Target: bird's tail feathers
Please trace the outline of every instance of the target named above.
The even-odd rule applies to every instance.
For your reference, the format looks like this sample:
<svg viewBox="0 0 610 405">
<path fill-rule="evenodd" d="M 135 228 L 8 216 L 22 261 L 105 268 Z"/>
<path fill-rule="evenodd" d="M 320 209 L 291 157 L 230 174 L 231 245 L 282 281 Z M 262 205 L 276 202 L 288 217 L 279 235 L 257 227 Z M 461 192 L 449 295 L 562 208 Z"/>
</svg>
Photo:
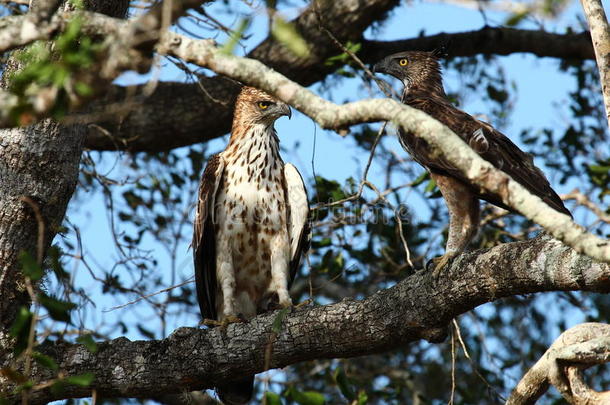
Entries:
<svg viewBox="0 0 610 405">
<path fill-rule="evenodd" d="M 216 386 L 216 390 L 221 401 L 226 405 L 243 405 L 248 403 L 252 399 L 254 384 L 254 376 L 249 376 L 244 378 L 227 382 L 220 385 Z"/>
</svg>

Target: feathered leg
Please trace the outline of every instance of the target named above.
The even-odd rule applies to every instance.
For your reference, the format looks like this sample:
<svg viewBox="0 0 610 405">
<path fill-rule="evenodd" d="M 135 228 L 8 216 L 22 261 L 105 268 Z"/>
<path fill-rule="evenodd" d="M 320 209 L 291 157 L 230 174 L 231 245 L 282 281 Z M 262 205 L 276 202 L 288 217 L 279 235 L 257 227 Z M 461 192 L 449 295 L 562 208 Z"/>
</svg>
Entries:
<svg viewBox="0 0 610 405">
<path fill-rule="evenodd" d="M 478 229 L 479 223 L 479 202 L 477 197 L 472 193 L 467 185 L 455 179 L 442 175 L 431 173 L 431 177 L 435 180 L 443 196 L 449 211 L 449 228 L 445 254 L 432 260 L 434 266 L 433 277 L 438 278 L 443 268 L 456 256 L 465 250 L 471 240 L 475 235 Z"/>
<path fill-rule="evenodd" d="M 217 307 L 218 321 L 205 319 L 204 323 L 210 326 L 220 326 L 224 327 L 231 323 L 245 322 L 236 312 L 236 295 L 235 291 L 236 287 L 235 273 L 233 263 L 231 247 L 227 238 L 221 238 L 218 248 L 218 253 L 216 258 L 217 278 L 220 289 L 217 302 Z"/>
<path fill-rule="evenodd" d="M 277 233 L 279 234 L 274 235 L 271 241 L 271 277 L 270 290 L 277 293 L 279 305 L 284 308 L 292 306 L 292 301 L 287 288 L 288 284 L 289 272 L 288 266 L 290 258 L 290 245 L 287 234 Z"/>
</svg>

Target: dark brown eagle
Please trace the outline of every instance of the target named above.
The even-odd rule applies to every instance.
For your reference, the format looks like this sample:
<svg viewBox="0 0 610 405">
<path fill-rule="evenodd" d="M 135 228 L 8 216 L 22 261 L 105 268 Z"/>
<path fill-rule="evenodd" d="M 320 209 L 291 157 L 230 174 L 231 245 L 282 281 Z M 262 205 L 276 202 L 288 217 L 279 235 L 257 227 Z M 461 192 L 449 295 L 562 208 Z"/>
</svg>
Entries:
<svg viewBox="0 0 610 405">
<path fill-rule="evenodd" d="M 571 216 L 560 198 L 553 190 L 541 170 L 533 164 L 533 157 L 519 149 L 511 140 L 488 124 L 475 118 L 453 106 L 448 100 L 443 87 L 440 63 L 433 52 L 407 51 L 388 56 L 374 66 L 374 71 L 391 75 L 402 81 L 404 85 L 402 102 L 426 113 L 447 126 L 483 158 L 518 182 L 530 192 L 540 198 L 555 210 Z M 512 208 L 504 204 L 499 196 L 470 183 L 463 173 L 443 158 L 431 154 L 429 145 L 424 140 L 404 131 L 399 130 L 399 139 L 402 145 L 416 161 L 427 169 L 443 195 L 450 215 L 448 236 L 445 255 L 432 260 L 435 265 L 434 275 L 437 276 L 442 268 L 451 259 L 464 250 L 477 231 L 479 224 L 479 198 L 513 212 Z"/>
<path fill-rule="evenodd" d="M 237 97 L 230 140 L 225 150 L 209 159 L 200 183 L 198 204 L 194 227 L 193 245 L 197 295 L 202 316 L 221 324 L 249 320 L 258 314 L 281 307 L 291 306 L 292 302 L 288 292 L 302 257 L 309 245 L 308 202 L 303 180 L 294 165 L 284 163 L 279 154 L 279 140 L 273 124 L 280 116 L 290 116 L 290 107 L 253 87 L 244 87 Z M 254 375 L 216 387 L 222 401 L 228 405 L 248 403 L 252 395 Z"/>
</svg>

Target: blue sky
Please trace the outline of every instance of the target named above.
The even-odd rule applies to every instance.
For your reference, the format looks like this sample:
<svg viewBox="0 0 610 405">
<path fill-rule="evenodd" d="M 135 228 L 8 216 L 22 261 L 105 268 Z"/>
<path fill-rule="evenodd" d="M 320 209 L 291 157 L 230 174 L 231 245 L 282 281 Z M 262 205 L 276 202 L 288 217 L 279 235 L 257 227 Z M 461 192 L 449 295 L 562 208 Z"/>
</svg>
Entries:
<svg viewBox="0 0 610 405">
<path fill-rule="evenodd" d="M 550 58 L 537 58 L 532 55 L 515 54 L 501 59 L 509 81 L 514 81 L 517 88 L 513 111 L 508 124 L 503 131 L 515 141 L 521 129 L 529 127 L 565 126 L 565 106 L 568 91 L 573 90 L 576 84 L 570 76 L 557 71 L 558 61 Z M 344 138 L 331 131 L 323 131 L 307 117 L 293 109 L 293 119 L 281 118 L 276 125 L 282 144 L 290 153 L 284 154 L 284 160 L 293 162 L 307 179 L 312 177 L 312 158 L 316 173 L 342 182 L 349 177 L 360 178 L 367 157 L 358 152 L 349 136 Z M 484 24 L 481 14 L 473 9 L 436 2 L 413 1 L 402 5 L 394 11 L 382 30 L 374 34 L 374 39 L 385 40 L 407 38 L 419 35 L 423 29 L 428 36 L 441 32 L 457 32 L 480 29 Z M 180 326 L 196 326 L 199 320 L 197 316 L 183 315 L 171 318 L 162 332 L 159 323 L 147 306 L 131 306 L 109 312 L 104 311 L 114 306 L 123 304 L 138 297 L 122 295 L 119 301 L 101 294 L 101 284 L 92 280 L 84 266 L 76 261 L 68 267 L 79 286 L 90 294 L 97 307 L 87 307 L 85 326 L 114 337 L 123 335 L 122 331 L 107 328 L 118 320 L 128 323 L 140 321 L 156 331 L 158 339 Z M 80 228 L 86 257 L 95 271 L 108 270 L 119 257 L 114 245 L 102 194 L 98 193 L 78 193 L 79 197 L 71 202 L 68 213 L 69 220 Z M 370 97 L 382 97 L 381 93 L 372 94 L 361 88 L 359 79 L 345 81 L 332 90 L 332 100 L 339 103 Z M 130 173 L 126 168 L 126 156 L 114 153 L 105 153 L 101 168 L 109 170 L 109 177 L 121 180 Z M 236 53 L 243 55 L 267 36 L 266 16 L 261 11 L 248 32 L 252 36 L 244 43 L 245 49 L 237 48 Z M 561 31 L 561 27 L 574 23 L 582 14 L 579 3 L 574 0 L 559 19 L 545 22 L 546 29 Z M 165 274 L 166 288 L 171 285 L 167 271 L 170 265 L 169 255 L 148 237 L 145 244 L 158 262 L 155 272 Z M 186 279 L 192 276 L 192 260 L 187 242 L 178 251 L 183 253 L 177 258 L 178 279 Z M 184 73 L 165 60 L 158 74 L 162 81 L 185 80 Z M 461 106 L 471 114 L 485 114 L 487 106 L 474 94 L 469 94 Z M 416 216 L 426 219 L 430 213 L 414 194 L 407 200 Z M 150 75 L 142 76 L 127 72 L 117 81 L 122 84 L 133 84 L 148 80 Z M 444 73 L 447 90 L 459 89 L 459 76 L 450 70 Z M 487 12 L 489 25 L 501 25 L 508 15 L 502 13 Z M 375 161 L 369 179 L 376 183 L 383 183 L 380 175 L 383 162 Z M 400 155 L 405 154 L 390 130 L 385 143 Z M 209 151 L 220 151 L 228 141 L 226 136 L 209 143 Z M 284 12 L 286 17 L 291 18 L 297 15 L 301 8 L 293 7 Z M 225 24 L 235 26 L 237 19 L 224 16 L 220 18 Z M 132 329 L 127 336 L 132 339 L 141 339 L 142 335 Z M 129 277 L 119 266 L 115 272 L 126 281 Z M 582 316 L 576 312 L 573 317 L 573 324 L 580 322 Z M 534 23 L 526 23 L 521 28 L 538 28 Z M 571 191 L 571 187 L 556 187 L 559 192 Z M 215 39 L 222 44 L 227 38 L 221 34 Z M 242 3 L 238 2 L 245 13 L 250 10 Z M 414 178 L 396 180 L 403 184 Z M 319 92 L 319 85 L 313 85 L 312 90 Z M 297 142 L 301 145 L 297 150 L 292 147 Z M 370 29 L 365 36 L 373 39 Z M 120 188 L 116 188 L 115 195 L 120 196 Z M 217 5 L 209 7 L 212 14 Z M 538 166 L 543 166 L 545 162 L 537 161 Z M 480 308 L 483 313 L 491 307 Z M 74 234 L 67 237 L 74 242 Z M 159 295 L 153 299 L 161 299 L 165 295 Z M 398 89 L 399 85 L 393 80 L 393 85 Z"/>
<path fill-rule="evenodd" d="M 567 98 L 567 92 L 575 87 L 575 82 L 568 76 L 557 71 L 558 61 L 550 58 L 539 59 L 531 55 L 515 54 L 501 59 L 509 80 L 514 81 L 517 87 L 514 111 L 504 132 L 514 140 L 521 129 L 527 127 L 562 126 L 566 123 L 554 104 L 562 105 Z M 284 155 L 284 160 L 293 162 L 306 177 L 312 177 L 311 161 L 314 154 L 314 137 L 316 146 L 314 163 L 317 174 L 343 182 L 349 176 L 360 178 L 366 156 L 355 155 L 354 142 L 349 137 L 343 138 L 333 132 L 320 129 L 309 118 L 294 110 L 292 120 L 281 118 L 276 125 L 283 146 L 292 151 L 295 141 L 300 143 L 298 150 Z M 415 1 L 401 6 L 393 12 L 391 18 L 381 31 L 375 33 L 375 39 L 386 40 L 413 37 L 423 30 L 430 35 L 442 32 L 456 32 L 480 29 L 484 23 L 479 11 L 455 5 Z M 102 194 L 80 195 L 80 199 L 71 202 L 68 214 L 70 221 L 80 227 L 87 256 L 102 269 L 109 269 L 118 257 L 113 243 L 103 202 Z M 105 319 L 111 322 L 117 318 L 126 321 L 151 318 L 151 322 L 157 322 L 144 309 L 135 311 L 130 307 L 106 313 L 102 310 L 128 301 L 116 302 L 99 294 L 100 287 L 90 279 L 82 264 L 74 267 L 76 279 L 92 291 L 97 307 L 90 312 L 88 326 L 92 328 Z M 358 79 L 345 81 L 332 91 L 334 102 L 352 101 L 367 97 L 382 97 L 381 93 L 371 94 L 360 88 Z M 237 49 L 237 54 L 244 54 L 267 36 L 266 17 L 261 12 L 248 32 L 251 36 L 245 43 L 245 49 Z M 561 27 L 574 22 L 581 13 L 579 2 L 573 2 L 558 20 L 545 22 L 547 28 Z M 123 156 L 107 153 L 102 166 L 113 167 L 110 176 L 119 180 L 127 175 Z M 192 273 L 191 253 L 186 242 L 182 249 L 183 255 L 177 262 L 180 278 L 188 278 Z M 165 61 L 159 73 L 161 80 L 184 80 L 184 73 Z M 485 105 L 478 100 L 476 94 L 470 94 L 461 106 L 468 112 L 486 114 Z M 158 268 L 161 273 L 169 266 L 169 258 L 150 240 L 147 245 L 158 261 Z M 171 321 L 164 333 L 170 332 L 177 326 L 195 326 L 198 320 L 194 317 L 178 317 Z M 122 84 L 135 84 L 151 77 L 127 73 L 117 81 Z M 459 88 L 459 77 L 449 70 L 445 75 L 445 85 L 450 90 Z M 414 197 L 408 200 L 417 215 L 425 219 L 429 214 L 423 205 Z M 506 21 L 506 14 L 488 12 L 488 24 L 495 25 Z M 373 182 L 381 182 L 379 175 L 383 162 L 376 161 L 369 177 Z M 209 151 L 217 151 L 223 149 L 227 138 L 223 137 L 209 143 Z M 399 155 L 404 153 L 390 130 L 388 143 Z M 299 7 L 286 10 L 285 16 L 292 17 L 298 14 Z M 236 19 L 223 17 L 225 24 L 236 24 Z M 120 336 L 122 332 L 103 330 L 113 336 Z M 538 28 L 533 23 L 527 23 L 520 28 Z M 221 35 L 216 40 L 222 43 L 227 39 Z M 570 190 L 559 187 L 557 191 L 566 192 Z M 317 92 L 320 86 L 315 85 L 311 88 Z M 247 12 L 247 7 L 240 2 L 241 7 Z M 136 332 L 130 338 L 140 337 Z M 401 179 L 406 183 L 414 179 Z M 397 89 L 399 84 L 392 82 Z M 371 38 L 370 30 L 366 36 Z"/>
</svg>

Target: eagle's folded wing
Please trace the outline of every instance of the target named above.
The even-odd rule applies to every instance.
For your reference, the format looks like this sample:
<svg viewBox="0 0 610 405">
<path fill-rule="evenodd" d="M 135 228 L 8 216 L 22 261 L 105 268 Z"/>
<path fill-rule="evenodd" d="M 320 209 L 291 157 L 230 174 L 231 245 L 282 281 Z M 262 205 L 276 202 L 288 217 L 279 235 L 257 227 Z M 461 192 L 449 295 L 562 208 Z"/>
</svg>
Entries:
<svg viewBox="0 0 610 405">
<path fill-rule="evenodd" d="M 303 180 L 296 167 L 289 163 L 284 165 L 284 173 L 286 184 L 286 197 L 287 201 L 289 218 L 288 223 L 288 228 L 290 240 L 290 253 L 291 253 L 289 265 L 290 271 L 290 283 L 295 278 L 300 262 L 302 255 L 306 253 L 309 248 L 310 237 L 309 206 L 307 195 Z"/>
<path fill-rule="evenodd" d="M 215 205 L 217 193 L 221 182 L 224 169 L 224 162 L 220 153 L 210 157 L 201 179 L 199 187 L 198 202 L 195 219 L 192 245 L 195 265 L 195 277 L 198 300 L 202 316 L 208 319 L 217 319 L 216 306 L 216 248 L 214 227 L 215 221 Z"/>
<path fill-rule="evenodd" d="M 532 155 L 524 152 L 517 147 L 510 139 L 487 123 L 478 120 L 467 113 L 458 109 L 444 99 L 436 97 L 424 97 L 417 100 L 410 100 L 410 105 L 422 110 L 447 126 L 458 135 L 478 154 L 497 168 L 501 170 L 557 211 L 571 215 L 564 205 L 561 199 L 551 187 L 543 172 L 534 165 Z M 449 175 L 462 181 L 467 184 L 471 184 L 464 174 L 444 158 L 437 156 L 433 157 L 429 152 L 429 148 L 425 141 L 413 139 L 412 144 L 413 153 L 419 163 L 437 173 Z M 478 189 L 472 185 L 473 192 L 481 198 L 501 207 L 512 210 L 503 203 L 500 197 Z"/>
</svg>

